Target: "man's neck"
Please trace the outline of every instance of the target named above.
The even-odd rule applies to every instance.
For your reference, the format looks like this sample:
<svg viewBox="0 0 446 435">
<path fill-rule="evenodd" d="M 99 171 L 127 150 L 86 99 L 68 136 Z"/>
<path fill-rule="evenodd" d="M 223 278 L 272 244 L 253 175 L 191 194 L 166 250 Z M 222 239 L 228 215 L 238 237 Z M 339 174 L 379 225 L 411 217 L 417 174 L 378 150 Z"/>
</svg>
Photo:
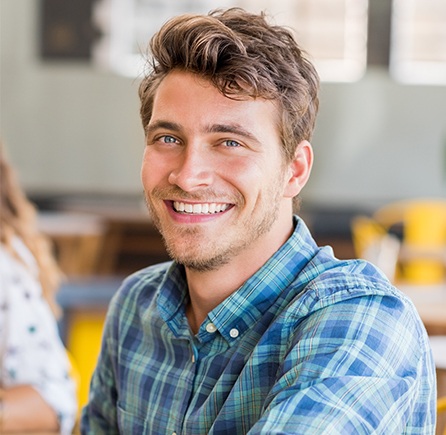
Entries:
<svg viewBox="0 0 446 435">
<path fill-rule="evenodd" d="M 187 315 L 190 327 L 195 334 L 209 312 L 217 306 L 228 297 L 244 283 L 249 277 L 245 273 L 241 273 L 240 267 L 234 267 L 232 262 L 221 267 L 217 270 L 202 272 L 187 269 L 186 273 L 189 290 L 190 301 L 187 310 Z"/>
<path fill-rule="evenodd" d="M 245 250 L 238 255 L 232 258 L 230 262 L 217 269 L 209 271 L 198 271 L 186 268 L 186 275 L 189 291 L 190 301 L 186 311 L 189 324 L 193 332 L 196 333 L 210 311 L 211 311 L 245 283 L 250 277 L 254 275 L 285 242 L 292 233 L 292 227 L 290 231 L 284 232 L 282 237 L 269 244 L 269 250 L 259 248 L 257 244 L 249 249 Z"/>
</svg>

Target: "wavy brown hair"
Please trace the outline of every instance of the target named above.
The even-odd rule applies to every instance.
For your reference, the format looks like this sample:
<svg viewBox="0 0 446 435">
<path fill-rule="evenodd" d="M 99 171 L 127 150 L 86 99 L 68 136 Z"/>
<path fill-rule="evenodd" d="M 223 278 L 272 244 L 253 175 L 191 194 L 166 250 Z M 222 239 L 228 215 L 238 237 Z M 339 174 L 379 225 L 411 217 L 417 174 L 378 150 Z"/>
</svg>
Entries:
<svg viewBox="0 0 446 435">
<path fill-rule="evenodd" d="M 50 241 L 38 231 L 36 219 L 36 208 L 27 198 L 20 185 L 13 169 L 6 158 L 4 147 L 0 142 L 0 242 L 17 260 L 22 261 L 19 255 L 14 249 L 12 241 L 16 237 L 20 238 L 30 251 L 37 262 L 39 273 L 39 278 L 43 294 L 55 315 L 59 316 L 60 310 L 55 300 L 55 294 L 59 286 L 62 274 L 52 254 Z"/>
<path fill-rule="evenodd" d="M 315 69 L 296 42 L 291 32 L 283 27 L 269 24 L 264 13 L 258 15 L 246 12 L 238 7 L 225 10 L 218 9 L 206 15 L 181 15 L 170 20 L 152 38 L 149 45 L 149 71 L 140 84 L 139 93 L 141 104 L 140 111 L 143 127 L 147 127 L 152 115 L 154 95 L 159 84 L 168 73 L 176 69 L 191 72 L 210 80 L 223 95 L 233 99 L 262 98 L 277 102 L 281 113 L 279 129 L 286 159 L 290 161 L 294 156 L 296 146 L 303 140 L 310 140 L 313 132 L 318 108 L 319 77 Z"/>
</svg>

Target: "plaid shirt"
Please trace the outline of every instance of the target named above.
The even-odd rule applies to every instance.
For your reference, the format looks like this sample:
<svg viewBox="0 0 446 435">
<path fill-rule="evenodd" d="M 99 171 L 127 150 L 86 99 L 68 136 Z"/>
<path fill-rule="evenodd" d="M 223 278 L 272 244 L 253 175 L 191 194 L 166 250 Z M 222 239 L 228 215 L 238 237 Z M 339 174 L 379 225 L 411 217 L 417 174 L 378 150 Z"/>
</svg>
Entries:
<svg viewBox="0 0 446 435">
<path fill-rule="evenodd" d="M 89 402 L 82 415 L 82 434 L 118 433 L 129 434 L 231 434 L 433 434 L 435 430 L 435 371 L 425 330 L 411 302 L 388 282 L 371 264 L 361 261 L 341 261 L 334 258 L 330 247 L 318 248 L 302 220 L 296 218 L 296 231 L 267 263 L 240 288 L 209 313 L 195 337 L 190 331 L 185 315 L 188 294 L 184 270 L 173 262 L 147 268 L 128 278 L 113 299 L 107 317 L 101 354 L 92 381 Z"/>
</svg>

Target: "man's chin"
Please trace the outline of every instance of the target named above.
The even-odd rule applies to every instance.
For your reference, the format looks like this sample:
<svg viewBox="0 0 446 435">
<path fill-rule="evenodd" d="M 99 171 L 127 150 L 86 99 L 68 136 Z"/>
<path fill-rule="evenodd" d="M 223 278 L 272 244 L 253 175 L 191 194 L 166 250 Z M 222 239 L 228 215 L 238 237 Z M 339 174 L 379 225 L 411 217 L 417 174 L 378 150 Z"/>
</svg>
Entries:
<svg viewBox="0 0 446 435">
<path fill-rule="evenodd" d="M 223 254 L 210 256 L 196 255 L 191 255 L 191 253 L 183 254 L 176 251 L 168 247 L 167 250 L 169 255 L 173 260 L 182 265 L 188 269 L 198 272 L 208 272 L 217 270 L 228 263 L 229 259 L 228 255 Z"/>
</svg>

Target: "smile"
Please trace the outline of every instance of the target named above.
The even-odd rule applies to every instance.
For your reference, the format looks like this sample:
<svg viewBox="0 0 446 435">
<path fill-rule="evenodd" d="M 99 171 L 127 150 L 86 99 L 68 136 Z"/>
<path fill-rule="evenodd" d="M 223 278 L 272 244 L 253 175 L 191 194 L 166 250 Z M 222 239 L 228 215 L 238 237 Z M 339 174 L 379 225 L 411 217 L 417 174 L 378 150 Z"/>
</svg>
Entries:
<svg viewBox="0 0 446 435">
<path fill-rule="evenodd" d="M 218 203 L 195 203 L 193 204 L 189 203 L 185 203 L 177 201 L 173 201 L 173 208 L 176 212 L 190 214 L 210 214 L 221 213 L 227 210 L 230 206 L 230 204 Z"/>
</svg>

